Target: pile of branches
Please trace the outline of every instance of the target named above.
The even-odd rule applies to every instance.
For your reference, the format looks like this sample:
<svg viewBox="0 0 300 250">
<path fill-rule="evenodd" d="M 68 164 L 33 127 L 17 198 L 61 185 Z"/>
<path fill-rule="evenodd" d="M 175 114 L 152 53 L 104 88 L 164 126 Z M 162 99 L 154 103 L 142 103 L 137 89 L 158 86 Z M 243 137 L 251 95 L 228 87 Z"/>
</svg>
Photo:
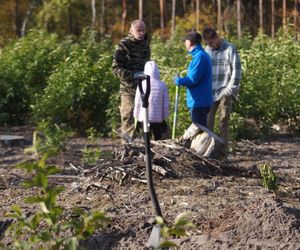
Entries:
<svg viewBox="0 0 300 250">
<path fill-rule="evenodd" d="M 186 177 L 208 178 L 215 175 L 232 175 L 249 176 L 249 172 L 242 169 L 237 166 L 213 159 L 202 157 L 197 154 L 192 150 L 183 145 L 172 140 L 163 140 L 161 141 L 151 141 L 151 154 L 153 175 L 156 180 L 164 178 L 188 178 Z M 58 182 L 69 180 L 83 182 L 88 186 L 94 186 L 103 187 L 103 181 L 108 180 L 116 182 L 120 185 L 125 185 L 129 183 L 146 183 L 145 170 L 146 172 L 145 153 L 144 141 L 136 139 L 133 143 L 124 145 L 121 148 L 114 150 L 112 159 L 99 161 L 97 165 L 91 166 L 76 166 L 70 162 L 68 167 L 64 169 L 64 172 L 73 173 L 72 175 L 55 175 L 51 177 Z"/>
</svg>

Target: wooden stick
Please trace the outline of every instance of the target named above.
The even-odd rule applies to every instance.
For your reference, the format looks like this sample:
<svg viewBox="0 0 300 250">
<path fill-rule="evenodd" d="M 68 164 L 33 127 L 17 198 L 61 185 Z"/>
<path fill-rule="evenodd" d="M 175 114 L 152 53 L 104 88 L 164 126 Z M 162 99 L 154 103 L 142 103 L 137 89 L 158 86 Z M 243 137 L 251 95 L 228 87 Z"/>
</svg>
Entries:
<svg viewBox="0 0 300 250">
<path fill-rule="evenodd" d="M 48 178 L 59 179 L 59 178 L 66 179 L 73 179 L 82 180 L 86 180 L 86 179 L 85 177 L 81 177 L 73 175 L 49 175 Z"/>
<path fill-rule="evenodd" d="M 216 169 L 220 172 L 222 172 L 221 168 L 208 160 L 203 157 L 200 156 L 191 150 L 186 148 L 186 151 L 193 154 L 195 156 L 200 159 L 204 162 L 208 164 Z"/>
<path fill-rule="evenodd" d="M 176 149 L 180 150 L 178 149 L 183 149 L 184 147 L 177 145 L 173 143 L 174 144 L 168 144 L 161 141 L 155 141 L 151 140 L 151 144 L 160 146 L 164 146 L 172 149 Z"/>
<path fill-rule="evenodd" d="M 137 178 L 133 177 L 130 179 L 133 181 L 137 181 L 142 183 L 147 184 L 147 180 Z"/>
<path fill-rule="evenodd" d="M 153 164 L 152 166 L 152 170 L 153 170 L 158 173 L 162 175 L 163 176 L 164 176 L 169 172 L 162 167 L 158 165 Z"/>
<path fill-rule="evenodd" d="M 83 168 L 74 166 L 71 162 L 69 165 L 69 166 L 75 170 L 80 172 L 84 170 Z"/>
<path fill-rule="evenodd" d="M 152 149 L 151 150 L 151 151 L 160 157 L 170 162 L 171 162 L 173 161 L 168 158 L 157 152 Z"/>
</svg>

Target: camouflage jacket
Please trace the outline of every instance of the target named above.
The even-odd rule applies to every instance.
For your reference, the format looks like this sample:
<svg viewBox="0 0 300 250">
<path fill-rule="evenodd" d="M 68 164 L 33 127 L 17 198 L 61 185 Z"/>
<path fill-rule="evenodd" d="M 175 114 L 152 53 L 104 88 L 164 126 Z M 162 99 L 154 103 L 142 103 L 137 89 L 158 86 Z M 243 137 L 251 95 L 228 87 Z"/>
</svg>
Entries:
<svg viewBox="0 0 300 250">
<path fill-rule="evenodd" d="M 150 49 L 148 41 L 146 38 L 143 40 L 138 40 L 133 37 L 134 36 L 130 34 L 120 41 L 115 51 L 113 61 L 112 68 L 115 75 L 120 78 L 121 83 L 120 90 L 125 91 L 131 93 L 135 93 L 136 85 L 133 80 L 133 74 L 136 72 L 143 72 L 145 63 L 150 60 Z"/>
</svg>

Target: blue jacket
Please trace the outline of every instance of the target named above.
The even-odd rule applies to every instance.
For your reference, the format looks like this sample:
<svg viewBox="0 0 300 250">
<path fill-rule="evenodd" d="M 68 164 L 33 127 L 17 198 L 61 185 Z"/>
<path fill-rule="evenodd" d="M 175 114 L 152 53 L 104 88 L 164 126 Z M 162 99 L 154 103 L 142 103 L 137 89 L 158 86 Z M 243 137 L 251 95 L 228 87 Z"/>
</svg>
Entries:
<svg viewBox="0 0 300 250">
<path fill-rule="evenodd" d="M 189 65 L 186 77 L 179 78 L 179 76 L 176 80 L 176 85 L 181 86 L 186 86 L 187 90 L 186 89 L 187 95 L 186 100 L 188 108 L 209 107 L 213 104 L 212 87 L 212 64 L 211 59 L 207 53 L 203 49 L 201 45 L 197 45 L 193 50 L 188 53 L 192 55 L 192 59 Z"/>
</svg>

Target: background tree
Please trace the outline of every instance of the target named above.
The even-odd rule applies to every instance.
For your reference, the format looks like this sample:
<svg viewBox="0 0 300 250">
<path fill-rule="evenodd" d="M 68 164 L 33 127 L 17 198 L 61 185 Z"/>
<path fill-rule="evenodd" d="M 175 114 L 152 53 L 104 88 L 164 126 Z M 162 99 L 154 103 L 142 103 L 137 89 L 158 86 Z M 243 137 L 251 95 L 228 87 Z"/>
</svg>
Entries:
<svg viewBox="0 0 300 250">
<path fill-rule="evenodd" d="M 103 34 L 109 34 L 113 36 L 113 41 L 118 41 L 124 34 L 131 21 L 140 17 L 142 9 L 148 11 L 143 11 L 142 15 L 147 25 L 147 31 L 151 33 L 158 34 L 165 39 L 169 37 L 174 31 L 174 20 L 180 25 L 176 30 L 180 35 L 194 28 L 198 30 L 205 26 L 210 26 L 215 27 L 221 32 L 225 29 L 225 35 L 233 36 L 241 33 L 240 25 L 243 24 L 243 31 L 248 32 L 255 36 L 262 25 L 265 33 L 273 36 L 277 30 L 281 28 L 284 22 L 293 22 L 296 30 L 298 21 L 296 7 L 300 0 L 288 1 L 270 1 L 212 0 L 188 0 L 176 1 L 175 5 L 173 0 L 145 1 L 98 0 L 7 0 L 1 1 L 0 18 L 0 46 L 5 44 L 11 39 L 17 38 L 24 34 L 31 28 L 45 29 L 49 32 L 57 33 L 61 38 L 70 34 L 78 37 L 82 34 L 84 27 L 92 27 Z M 238 3 L 240 3 L 241 11 L 237 11 Z M 270 4 L 274 5 L 274 10 L 272 13 Z M 124 6 L 126 1 L 126 13 Z M 176 6 L 174 15 L 174 5 Z M 278 16 L 274 13 L 278 11 Z"/>
<path fill-rule="evenodd" d="M 271 3 L 271 35 L 273 39 L 275 35 L 275 9 L 274 0 L 272 0 Z"/>
<path fill-rule="evenodd" d="M 160 0 L 160 22 L 161 36 L 163 36 L 165 28 L 166 11 L 166 1 L 164 0 Z"/>
<path fill-rule="evenodd" d="M 263 0 L 259 0 L 259 26 L 260 32 L 263 32 Z"/>
<path fill-rule="evenodd" d="M 286 0 L 282 0 L 282 25 L 285 30 L 286 27 Z"/>
<path fill-rule="evenodd" d="M 300 8 L 300 0 L 295 0 L 294 3 L 294 24 L 295 32 L 299 31 L 298 23 Z"/>
<path fill-rule="evenodd" d="M 94 30 L 96 21 L 96 0 L 91 0 L 91 5 L 92 15 L 91 30 Z"/>
<path fill-rule="evenodd" d="M 20 7 L 20 0 L 15 0 L 15 13 L 14 17 L 15 21 L 15 27 L 16 35 L 19 37 L 21 37 L 21 24 Z"/>
<path fill-rule="evenodd" d="M 125 34 L 126 24 L 127 8 L 127 2 L 126 0 L 122 0 L 122 32 L 123 36 Z"/>
<path fill-rule="evenodd" d="M 196 30 L 199 31 L 199 20 L 200 12 L 199 14 L 200 10 L 200 0 L 196 0 L 196 7 L 195 5 L 196 10 L 195 13 L 196 11 L 196 16 L 195 20 L 196 24 Z"/>
<path fill-rule="evenodd" d="M 139 0 L 139 19 L 141 19 L 142 21 L 143 17 L 143 0 Z"/>
<path fill-rule="evenodd" d="M 240 39 L 242 35 L 241 32 L 241 1 L 239 0 L 237 0 L 237 28 L 238 38 Z"/>
<path fill-rule="evenodd" d="M 20 35 L 20 37 L 23 37 L 25 34 L 28 22 L 32 14 L 33 10 L 38 4 L 42 4 L 42 1 L 36 0 L 31 0 L 30 2 L 29 0 L 29 5 L 27 10 L 26 13 L 26 14 L 22 23 Z"/>
<path fill-rule="evenodd" d="M 184 13 L 188 12 L 187 11 L 187 0 L 182 0 L 183 12 Z"/>
<path fill-rule="evenodd" d="M 222 20 L 222 9 L 221 0 L 218 0 L 218 16 L 217 20 L 218 26 L 218 31 L 220 34 L 221 36 L 222 34 L 222 25 L 223 27 Z"/>
<path fill-rule="evenodd" d="M 100 19 L 100 31 L 103 35 L 105 33 L 107 29 L 106 28 L 106 20 L 105 22 L 106 18 L 105 20 L 106 10 L 106 0 L 101 0 L 101 4 Z"/>
<path fill-rule="evenodd" d="M 172 35 L 174 35 L 176 26 L 176 0 L 172 0 L 172 29 L 171 27 L 172 31 Z"/>
</svg>

